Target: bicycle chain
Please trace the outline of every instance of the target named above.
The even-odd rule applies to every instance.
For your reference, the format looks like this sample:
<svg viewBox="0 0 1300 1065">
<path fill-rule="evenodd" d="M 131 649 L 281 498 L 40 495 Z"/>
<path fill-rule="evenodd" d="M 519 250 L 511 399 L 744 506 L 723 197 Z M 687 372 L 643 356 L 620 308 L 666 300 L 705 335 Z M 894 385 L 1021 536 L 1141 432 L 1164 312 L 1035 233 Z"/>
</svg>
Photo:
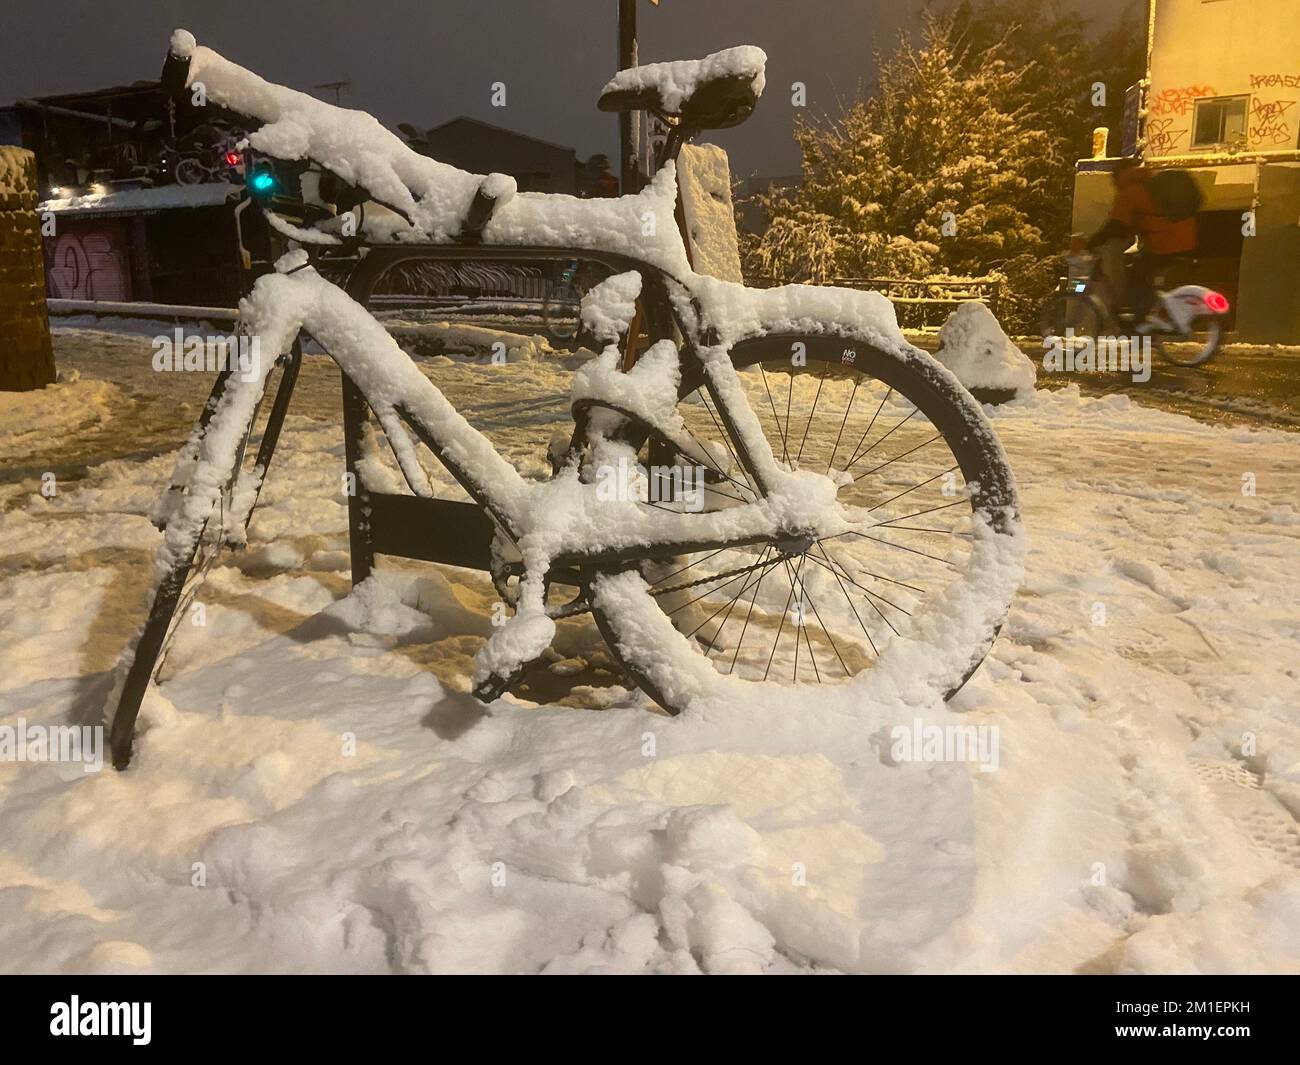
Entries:
<svg viewBox="0 0 1300 1065">
<path fill-rule="evenodd" d="M 697 579 L 693 581 L 663 589 L 650 588 L 650 593 L 655 596 L 664 595 L 720 580 L 725 577 L 735 577 L 755 570 L 764 566 L 774 566 L 783 559 L 791 557 L 783 553 L 775 559 L 761 561 L 752 565 L 734 570 Z"/>
</svg>

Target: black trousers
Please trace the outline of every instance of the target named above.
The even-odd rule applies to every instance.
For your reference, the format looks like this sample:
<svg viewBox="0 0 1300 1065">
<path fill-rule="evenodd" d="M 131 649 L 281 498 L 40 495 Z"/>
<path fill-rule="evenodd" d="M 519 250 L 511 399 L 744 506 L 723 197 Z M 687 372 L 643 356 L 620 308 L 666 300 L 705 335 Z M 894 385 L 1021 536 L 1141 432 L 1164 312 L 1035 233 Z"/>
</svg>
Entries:
<svg viewBox="0 0 1300 1065">
<path fill-rule="evenodd" d="M 1143 249 L 1137 253 L 1129 267 L 1126 282 L 1126 301 L 1136 322 L 1145 319 L 1154 304 L 1156 296 L 1156 278 L 1166 272 L 1171 265 L 1184 257 L 1180 254 L 1157 254 Z"/>
</svg>

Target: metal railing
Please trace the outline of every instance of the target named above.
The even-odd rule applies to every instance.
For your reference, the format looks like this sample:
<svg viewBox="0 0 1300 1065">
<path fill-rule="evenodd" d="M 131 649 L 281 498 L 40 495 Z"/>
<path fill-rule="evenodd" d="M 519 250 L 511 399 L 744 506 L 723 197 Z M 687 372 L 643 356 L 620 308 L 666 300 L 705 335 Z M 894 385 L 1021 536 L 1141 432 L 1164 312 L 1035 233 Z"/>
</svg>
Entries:
<svg viewBox="0 0 1300 1065">
<path fill-rule="evenodd" d="M 1001 292 L 1001 279 L 991 277 L 930 279 L 842 277 L 834 279 L 833 285 L 880 292 L 895 305 L 900 327 L 915 329 L 938 328 L 955 307 L 964 302 L 976 301 L 986 304 L 996 316 Z"/>
</svg>

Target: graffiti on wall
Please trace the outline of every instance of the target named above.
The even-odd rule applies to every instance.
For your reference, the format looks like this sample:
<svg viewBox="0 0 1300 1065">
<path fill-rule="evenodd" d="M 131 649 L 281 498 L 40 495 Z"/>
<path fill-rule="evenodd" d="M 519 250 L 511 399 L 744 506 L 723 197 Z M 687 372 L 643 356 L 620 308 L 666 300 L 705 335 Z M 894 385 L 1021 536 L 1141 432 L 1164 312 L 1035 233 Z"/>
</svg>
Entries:
<svg viewBox="0 0 1300 1065">
<path fill-rule="evenodd" d="M 1291 122 L 1293 117 L 1290 113 L 1297 103 L 1296 99 L 1266 101 L 1252 97 L 1249 127 L 1249 141 L 1252 147 L 1261 148 L 1288 146 L 1295 139 Z"/>
<path fill-rule="evenodd" d="M 1300 89 L 1300 73 L 1291 74 L 1275 73 L 1250 74 L 1250 81 L 1252 90 L 1263 88 L 1293 88 Z"/>
<path fill-rule="evenodd" d="M 1216 95 L 1215 88 L 1203 84 L 1164 89 L 1152 96 L 1148 108 L 1149 116 L 1146 127 L 1146 150 L 1153 155 L 1173 154 L 1186 144 L 1190 128 L 1187 117 L 1194 113 L 1195 102 L 1199 99 Z"/>
<path fill-rule="evenodd" d="M 1296 147 L 1297 141 L 1294 109 L 1298 101 L 1296 96 L 1283 96 L 1272 99 L 1265 98 L 1267 89 L 1300 89 L 1300 73 L 1262 72 L 1249 75 L 1252 94 L 1249 132 L 1250 146 L 1262 149 Z"/>
<path fill-rule="evenodd" d="M 1153 118 L 1148 120 L 1146 135 L 1146 143 L 1149 152 L 1154 155 L 1164 155 L 1172 153 L 1181 141 L 1188 133 L 1188 127 L 1173 128 L 1175 118 Z"/>
<path fill-rule="evenodd" d="M 1156 115 L 1166 115 L 1183 116 L 1193 111 L 1196 99 L 1217 95 L 1212 87 L 1204 85 L 1192 85 L 1176 88 L 1164 89 L 1152 97 L 1149 106 L 1150 113 Z"/>
<path fill-rule="evenodd" d="M 47 244 L 47 283 L 50 296 L 63 299 L 123 301 L 131 298 L 130 275 L 118 228 L 106 226 L 62 232 Z"/>
<path fill-rule="evenodd" d="M 1297 146 L 1297 107 L 1300 97 L 1285 95 L 1275 97 L 1268 89 L 1300 89 L 1300 73 L 1263 72 L 1249 75 L 1251 92 L 1246 133 L 1248 148 L 1262 150 Z M 1151 155 L 1170 155 L 1187 148 L 1197 101 L 1218 94 L 1210 85 L 1188 85 L 1160 90 L 1150 98 L 1145 134 L 1147 150 Z"/>
</svg>

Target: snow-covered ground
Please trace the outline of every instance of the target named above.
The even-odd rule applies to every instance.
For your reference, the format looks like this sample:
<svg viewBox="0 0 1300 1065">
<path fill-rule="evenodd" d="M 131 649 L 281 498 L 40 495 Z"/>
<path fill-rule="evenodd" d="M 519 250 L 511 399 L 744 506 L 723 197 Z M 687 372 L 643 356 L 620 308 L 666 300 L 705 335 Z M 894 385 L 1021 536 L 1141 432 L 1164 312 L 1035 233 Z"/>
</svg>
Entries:
<svg viewBox="0 0 1300 1065">
<path fill-rule="evenodd" d="M 1025 584 L 993 654 L 949 708 L 872 704 L 846 716 L 799 689 L 779 712 L 741 705 L 669 720 L 621 683 L 595 632 L 582 620 L 562 623 L 552 667 L 525 690 L 483 709 L 467 693 L 472 658 L 490 629 L 495 592 L 478 573 L 384 561 L 378 578 L 349 595 L 336 372 L 311 361 L 244 553 L 224 557 L 203 588 L 204 626 L 182 625 L 128 773 L 0 760 L 0 968 L 12 971 L 869 971 L 1300 972 L 1300 435 L 1207 425 L 1115 397 L 1045 390 L 992 414 L 1017 472 L 1032 550 Z M 176 447 L 206 390 L 204 375 L 149 373 L 147 340 L 71 330 L 57 337 L 61 365 L 83 373 L 48 398 L 0 396 L 0 725 L 99 722 L 114 659 L 140 620 L 156 533 L 143 515 L 167 479 Z M 564 425 L 573 360 L 531 359 L 496 367 L 437 357 L 424 368 L 509 456 L 540 473 L 550 433 Z M 890 731 L 917 721 L 997 726 L 997 770 L 950 762 L 897 762 Z M 52 499 L 41 495 L 41 470 L 69 470 Z M 116 459 L 88 469 L 82 439 Z"/>
</svg>

